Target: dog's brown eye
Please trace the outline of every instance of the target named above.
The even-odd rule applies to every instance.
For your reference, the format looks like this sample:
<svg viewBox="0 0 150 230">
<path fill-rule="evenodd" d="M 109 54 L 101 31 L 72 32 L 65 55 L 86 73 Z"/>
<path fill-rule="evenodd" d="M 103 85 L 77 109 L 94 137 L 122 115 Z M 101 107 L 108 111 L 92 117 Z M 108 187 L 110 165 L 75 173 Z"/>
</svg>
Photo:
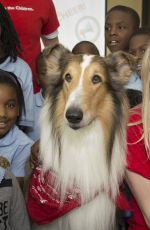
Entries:
<svg viewBox="0 0 150 230">
<path fill-rule="evenodd" d="M 101 82 L 102 80 L 100 76 L 98 75 L 94 75 L 92 78 L 92 82 L 93 84 L 97 84 Z"/>
<path fill-rule="evenodd" d="M 65 80 L 68 82 L 71 82 L 72 78 L 70 74 L 66 74 L 65 76 Z"/>
</svg>

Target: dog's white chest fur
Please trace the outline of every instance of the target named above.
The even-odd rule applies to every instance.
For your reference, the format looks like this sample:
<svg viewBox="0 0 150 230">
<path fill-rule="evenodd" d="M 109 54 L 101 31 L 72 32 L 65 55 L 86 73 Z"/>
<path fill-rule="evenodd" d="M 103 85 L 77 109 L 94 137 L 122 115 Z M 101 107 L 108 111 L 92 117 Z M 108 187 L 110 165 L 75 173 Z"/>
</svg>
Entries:
<svg viewBox="0 0 150 230">
<path fill-rule="evenodd" d="M 115 215 L 115 208 L 108 198 L 108 197 L 103 194 L 99 195 L 101 196 L 98 196 L 92 201 L 86 205 L 83 206 L 74 210 L 50 224 L 41 226 L 33 225 L 33 230 L 85 230 L 83 229 L 90 230 L 116 230 L 114 223 Z"/>
<path fill-rule="evenodd" d="M 91 230 L 112 230 L 114 225 L 115 215 L 115 205 L 112 199 L 115 199 L 118 191 L 118 178 L 117 171 L 120 170 L 120 175 L 123 174 L 124 168 L 124 158 L 120 157 L 120 150 L 117 137 L 115 141 L 115 146 L 119 146 L 115 150 L 115 156 L 112 155 L 112 161 L 110 166 L 108 166 L 104 144 L 105 142 L 102 128 L 99 121 L 95 121 L 93 124 L 82 129 L 77 130 L 73 130 L 67 126 L 62 128 L 61 137 L 61 154 L 60 159 L 58 149 L 53 137 L 47 133 L 41 144 L 46 148 L 42 150 L 44 155 L 47 150 L 51 156 L 48 161 L 47 156 L 43 156 L 45 166 L 47 167 L 47 164 L 55 169 L 59 173 L 61 182 L 61 189 L 64 196 L 67 187 L 71 189 L 75 181 L 80 190 L 82 203 L 88 202 L 87 203 L 65 215 L 47 226 L 36 227 L 36 229 L 63 230 L 84 230 L 82 229 Z M 49 126 L 47 130 L 51 130 L 50 123 Z M 120 166 L 118 169 L 118 162 L 120 162 Z M 113 197 L 110 197 L 110 190 Z M 45 139 L 50 136 L 49 140 Z"/>
</svg>

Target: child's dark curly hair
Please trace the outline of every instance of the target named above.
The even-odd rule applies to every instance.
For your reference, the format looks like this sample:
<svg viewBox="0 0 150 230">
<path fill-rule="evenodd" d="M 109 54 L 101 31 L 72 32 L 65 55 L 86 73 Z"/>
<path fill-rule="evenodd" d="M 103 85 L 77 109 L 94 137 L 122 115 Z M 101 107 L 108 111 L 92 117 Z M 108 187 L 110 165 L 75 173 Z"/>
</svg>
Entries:
<svg viewBox="0 0 150 230">
<path fill-rule="evenodd" d="M 10 60 L 15 62 L 17 58 L 17 55 L 21 53 L 22 49 L 21 48 L 20 42 L 18 36 L 11 19 L 7 11 L 1 3 L 0 4 L 0 23 L 1 37 L 0 35 L 3 50 L 6 56 L 8 56 L 12 59 Z"/>
</svg>

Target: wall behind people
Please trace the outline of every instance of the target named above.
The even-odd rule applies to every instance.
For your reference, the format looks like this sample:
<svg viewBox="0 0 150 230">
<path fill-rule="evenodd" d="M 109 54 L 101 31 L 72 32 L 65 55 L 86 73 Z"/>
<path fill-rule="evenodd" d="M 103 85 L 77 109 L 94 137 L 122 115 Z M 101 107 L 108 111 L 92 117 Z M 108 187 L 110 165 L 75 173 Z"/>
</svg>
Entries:
<svg viewBox="0 0 150 230">
<path fill-rule="evenodd" d="M 100 0 L 102 1 L 96 0 L 94 1 L 94 5 L 92 0 L 82 1 L 84 0 L 66 0 L 64 5 L 62 1 L 58 0 L 54 0 L 54 2 L 59 20 L 60 24 L 59 33 L 59 41 L 70 49 L 72 49 L 75 44 L 82 40 L 88 40 L 94 43 L 99 49 L 101 55 L 104 55 L 105 51 L 104 30 L 105 12 L 113 6 L 119 4 L 128 6 L 136 10 L 141 18 L 142 6 L 142 0 L 133 1 L 129 0 Z"/>
<path fill-rule="evenodd" d="M 150 1 L 148 0 L 143 0 L 142 3 L 142 26 L 145 26 L 150 27 L 150 13 L 149 15 L 150 7 Z"/>
<path fill-rule="evenodd" d="M 58 0 L 54 0 L 54 2 L 58 18 L 60 23 L 59 32 L 59 41 L 68 48 L 72 49 L 75 44 L 82 40 L 88 40 L 94 43 L 99 49 L 101 55 L 103 55 L 105 50 L 104 37 L 104 32 L 105 10 L 105 0 L 94 0 L 94 4 L 93 5 L 93 0 L 85 0 L 87 1 L 81 0 L 65 0 L 65 5 L 63 1 Z"/>
<path fill-rule="evenodd" d="M 137 11 L 137 12 L 140 16 L 141 18 L 142 8 L 142 0 L 138 0 L 134 1 L 130 0 L 120 0 L 122 1 L 118 0 L 107 0 L 107 8 L 108 10 L 112 7 L 116 5 L 124 5 L 132 8 Z"/>
</svg>

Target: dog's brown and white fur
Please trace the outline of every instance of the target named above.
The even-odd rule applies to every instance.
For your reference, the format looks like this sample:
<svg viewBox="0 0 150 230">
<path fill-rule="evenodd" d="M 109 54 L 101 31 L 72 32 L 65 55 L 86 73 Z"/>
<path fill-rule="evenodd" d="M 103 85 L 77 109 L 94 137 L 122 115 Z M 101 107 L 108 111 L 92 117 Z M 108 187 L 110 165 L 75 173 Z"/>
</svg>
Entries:
<svg viewBox="0 0 150 230">
<path fill-rule="evenodd" d="M 124 86 L 127 82 L 131 73 L 130 58 L 126 53 L 120 52 L 113 54 L 106 58 L 90 55 L 73 55 L 61 45 L 56 45 L 51 52 L 51 57 L 47 64 L 47 68 L 54 68 L 56 74 L 49 76 L 50 85 L 41 116 L 41 137 L 40 148 L 43 171 L 53 168 L 58 174 L 63 198 L 66 190 L 76 184 L 80 190 L 82 203 L 81 207 L 74 209 L 74 210 L 48 225 L 36 227 L 38 229 L 61 230 L 110 230 L 115 229 L 115 200 L 118 194 L 119 186 L 122 181 L 124 175 L 126 160 L 126 132 L 127 112 L 128 110 L 124 90 Z"/>
</svg>

